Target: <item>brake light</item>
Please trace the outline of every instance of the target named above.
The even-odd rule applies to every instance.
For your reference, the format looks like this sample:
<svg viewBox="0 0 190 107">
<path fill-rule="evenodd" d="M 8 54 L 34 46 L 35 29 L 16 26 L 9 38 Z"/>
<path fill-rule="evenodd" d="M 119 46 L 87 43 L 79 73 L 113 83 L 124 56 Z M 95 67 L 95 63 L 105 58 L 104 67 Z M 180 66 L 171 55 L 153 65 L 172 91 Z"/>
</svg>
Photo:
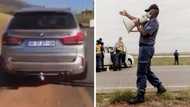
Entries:
<svg viewBox="0 0 190 107">
<path fill-rule="evenodd" d="M 3 39 L 3 45 L 20 45 L 22 43 L 22 39 L 20 37 L 10 36 L 4 36 Z"/>
<path fill-rule="evenodd" d="M 75 45 L 82 44 L 84 41 L 84 33 L 83 32 L 79 32 L 74 35 L 66 36 L 65 36 L 61 39 L 59 40 L 65 45 Z"/>
</svg>

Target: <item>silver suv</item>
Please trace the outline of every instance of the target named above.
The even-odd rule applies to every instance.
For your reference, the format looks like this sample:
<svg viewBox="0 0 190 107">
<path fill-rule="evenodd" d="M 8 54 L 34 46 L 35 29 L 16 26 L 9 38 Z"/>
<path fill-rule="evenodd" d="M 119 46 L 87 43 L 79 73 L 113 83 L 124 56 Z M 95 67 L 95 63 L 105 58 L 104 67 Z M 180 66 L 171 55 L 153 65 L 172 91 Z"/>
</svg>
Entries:
<svg viewBox="0 0 190 107">
<path fill-rule="evenodd" d="M 46 76 L 63 76 L 63 78 L 78 79 L 84 79 L 86 76 L 86 60 L 84 50 L 84 43 L 83 45 L 85 35 L 80 28 L 78 23 L 75 17 L 72 12 L 67 9 L 49 9 L 45 8 L 37 9 L 31 8 L 33 9 L 23 9 L 16 12 L 8 27 L 3 36 L 2 56 L 4 60 L 5 71 L 12 74 L 37 75 L 42 79 Z"/>
</svg>

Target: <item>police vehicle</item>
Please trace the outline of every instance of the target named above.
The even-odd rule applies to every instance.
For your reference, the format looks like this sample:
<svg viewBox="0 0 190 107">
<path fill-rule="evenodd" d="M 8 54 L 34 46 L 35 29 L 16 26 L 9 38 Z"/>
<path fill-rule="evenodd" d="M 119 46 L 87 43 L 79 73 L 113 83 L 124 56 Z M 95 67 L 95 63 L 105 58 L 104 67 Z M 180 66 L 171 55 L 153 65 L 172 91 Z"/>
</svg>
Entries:
<svg viewBox="0 0 190 107">
<path fill-rule="evenodd" d="M 105 47 L 104 50 L 105 50 L 104 57 L 104 65 L 106 69 L 107 67 L 112 68 L 113 64 L 111 56 L 114 54 L 115 54 L 114 49 L 114 47 Z M 133 66 L 134 64 L 134 60 L 133 56 L 129 54 L 126 52 L 126 56 L 125 61 L 127 65 L 127 68 L 129 68 Z M 121 66 L 124 67 L 124 65 Z"/>
</svg>

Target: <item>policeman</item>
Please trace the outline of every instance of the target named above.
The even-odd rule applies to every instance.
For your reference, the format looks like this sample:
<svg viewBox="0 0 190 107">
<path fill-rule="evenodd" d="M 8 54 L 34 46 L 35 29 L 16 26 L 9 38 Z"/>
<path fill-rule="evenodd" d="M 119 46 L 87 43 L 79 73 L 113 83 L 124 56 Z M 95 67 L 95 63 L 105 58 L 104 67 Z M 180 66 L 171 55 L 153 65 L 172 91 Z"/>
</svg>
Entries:
<svg viewBox="0 0 190 107">
<path fill-rule="evenodd" d="M 116 63 L 118 70 L 121 70 L 122 63 L 122 59 L 124 50 L 124 44 L 122 40 L 122 37 L 119 37 L 118 41 L 115 46 L 116 54 Z"/>
<path fill-rule="evenodd" d="M 98 39 L 96 42 L 96 71 L 99 72 L 101 71 L 102 61 L 102 57 L 101 48 L 101 44 Z"/>
<path fill-rule="evenodd" d="M 144 96 L 147 83 L 146 84 L 147 80 L 155 87 L 157 88 L 157 94 L 159 95 L 165 92 L 166 90 L 161 82 L 157 76 L 152 72 L 150 67 L 151 63 L 151 60 L 154 54 L 154 46 L 157 33 L 159 28 L 159 24 L 157 18 L 157 17 L 159 13 L 159 8 L 156 4 L 152 4 L 149 8 L 145 10 L 145 11 L 150 13 L 151 17 L 150 16 L 150 20 L 143 24 L 140 24 L 138 19 L 135 23 L 137 27 L 138 32 L 140 32 L 139 49 L 138 67 L 137 72 L 137 82 L 136 80 L 137 86 L 137 95 L 133 98 L 128 101 L 131 104 L 141 103 L 144 102 Z M 136 17 L 129 15 L 126 11 L 123 13 L 119 13 L 129 18 L 130 19 L 137 19 Z"/>
<path fill-rule="evenodd" d="M 104 51 L 105 53 L 104 48 L 104 41 L 103 43 L 102 38 L 99 38 L 98 42 L 99 40 L 99 44 L 101 44 L 101 55 L 102 53 L 101 57 L 102 55 L 101 60 L 101 67 L 103 71 L 104 69 Z"/>
</svg>

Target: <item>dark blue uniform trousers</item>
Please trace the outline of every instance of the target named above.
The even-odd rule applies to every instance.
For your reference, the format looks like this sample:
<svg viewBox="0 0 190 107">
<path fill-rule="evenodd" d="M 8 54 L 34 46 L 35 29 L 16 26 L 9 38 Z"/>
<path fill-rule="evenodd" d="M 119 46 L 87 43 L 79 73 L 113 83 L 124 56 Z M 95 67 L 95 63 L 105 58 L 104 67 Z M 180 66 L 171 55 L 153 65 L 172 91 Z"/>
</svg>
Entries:
<svg viewBox="0 0 190 107">
<path fill-rule="evenodd" d="M 102 65 L 102 54 L 100 53 L 98 54 L 96 54 L 96 68 L 97 72 L 101 72 L 100 71 L 102 68 L 101 69 Z"/>
<path fill-rule="evenodd" d="M 151 58 L 153 57 L 154 53 L 154 47 L 152 46 L 140 46 L 139 49 L 138 67 L 137 70 L 137 80 L 136 82 L 138 90 L 136 91 L 140 92 L 145 93 L 145 91 L 147 83 L 146 84 L 147 80 L 155 87 L 157 87 L 162 84 L 161 83 L 160 81 L 154 73 L 152 72 L 150 67 L 151 63 Z"/>
</svg>

